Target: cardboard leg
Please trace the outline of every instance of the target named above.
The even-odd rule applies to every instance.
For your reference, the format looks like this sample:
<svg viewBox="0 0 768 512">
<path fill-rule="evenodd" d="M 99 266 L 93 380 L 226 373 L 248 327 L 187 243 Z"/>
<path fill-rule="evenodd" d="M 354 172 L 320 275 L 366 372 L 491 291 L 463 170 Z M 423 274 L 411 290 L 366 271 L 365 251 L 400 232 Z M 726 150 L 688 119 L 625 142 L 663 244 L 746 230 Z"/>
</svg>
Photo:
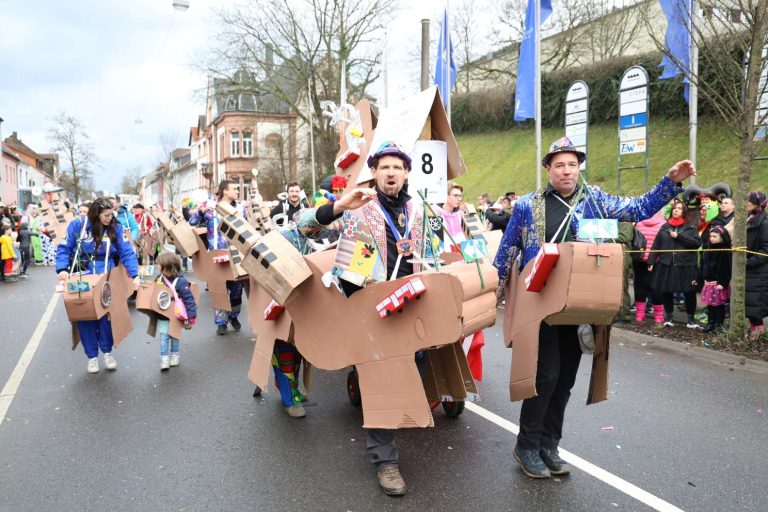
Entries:
<svg viewBox="0 0 768 512">
<path fill-rule="evenodd" d="M 248 379 L 254 384 L 260 387 L 264 393 L 269 389 L 269 381 L 270 371 L 272 367 L 272 357 L 276 339 L 258 335 L 248 373 Z"/>
<path fill-rule="evenodd" d="M 467 400 L 476 401 L 478 398 L 478 390 L 467 360 L 466 354 L 464 352 L 460 342 L 457 342 L 451 345 L 455 353 L 464 385 L 466 397 Z"/>
<path fill-rule="evenodd" d="M 591 405 L 608 399 L 608 369 L 610 330 L 610 326 L 604 325 L 593 326 L 595 345 L 595 350 L 593 356 L 592 369 L 588 395 L 586 403 Z"/>
<path fill-rule="evenodd" d="M 380 428 L 391 429 L 433 426 L 433 420 L 413 355 L 409 355 L 365 363 L 356 365 L 363 405 L 364 428 Z"/>
<path fill-rule="evenodd" d="M 536 379 L 538 356 L 540 323 L 532 322 L 515 336 L 512 353 L 512 361 L 509 388 L 511 401 L 516 401 L 537 396 L 536 389 Z"/>
</svg>

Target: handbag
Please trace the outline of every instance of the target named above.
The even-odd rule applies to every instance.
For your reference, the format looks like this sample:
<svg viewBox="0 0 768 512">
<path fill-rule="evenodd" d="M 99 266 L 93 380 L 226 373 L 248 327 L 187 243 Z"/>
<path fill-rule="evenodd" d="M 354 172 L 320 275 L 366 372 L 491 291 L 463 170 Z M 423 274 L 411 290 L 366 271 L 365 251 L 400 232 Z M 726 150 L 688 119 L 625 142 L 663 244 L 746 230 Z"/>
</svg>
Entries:
<svg viewBox="0 0 768 512">
<path fill-rule="evenodd" d="M 163 279 L 168 287 L 171 288 L 174 298 L 174 313 L 177 319 L 184 321 L 188 321 L 188 315 L 186 307 L 176 291 L 175 286 L 178 280 L 178 276 L 171 284 L 164 275 Z"/>
</svg>

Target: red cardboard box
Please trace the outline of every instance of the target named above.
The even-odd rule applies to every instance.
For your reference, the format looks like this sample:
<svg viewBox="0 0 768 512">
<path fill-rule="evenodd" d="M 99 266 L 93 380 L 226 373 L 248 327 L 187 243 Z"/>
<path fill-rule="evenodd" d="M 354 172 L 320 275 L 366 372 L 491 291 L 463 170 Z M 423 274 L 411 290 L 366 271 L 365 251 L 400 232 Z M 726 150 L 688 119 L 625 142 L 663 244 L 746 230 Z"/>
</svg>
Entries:
<svg viewBox="0 0 768 512">
<path fill-rule="evenodd" d="M 285 307 L 281 305 L 274 300 L 272 300 L 269 304 L 264 311 L 264 319 L 273 321 L 278 319 L 285 309 Z"/>
<path fill-rule="evenodd" d="M 541 248 L 534 261 L 532 272 L 525 280 L 526 290 L 530 292 L 540 292 L 544 285 L 552 269 L 557 261 L 559 256 L 559 252 L 557 244 L 553 243 L 544 243 Z"/>
</svg>

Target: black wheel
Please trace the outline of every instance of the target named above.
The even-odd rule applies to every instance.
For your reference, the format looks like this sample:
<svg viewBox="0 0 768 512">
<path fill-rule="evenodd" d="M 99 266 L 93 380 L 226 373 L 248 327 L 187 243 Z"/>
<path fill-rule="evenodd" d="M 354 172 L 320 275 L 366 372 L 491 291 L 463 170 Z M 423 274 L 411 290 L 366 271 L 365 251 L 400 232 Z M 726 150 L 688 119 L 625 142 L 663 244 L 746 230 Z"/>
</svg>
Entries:
<svg viewBox="0 0 768 512">
<path fill-rule="evenodd" d="M 352 369 L 348 374 L 347 379 L 347 391 L 350 402 L 353 406 L 359 407 L 361 404 L 361 397 L 360 393 L 358 376 L 356 370 Z"/>
<path fill-rule="evenodd" d="M 443 408 L 447 416 L 451 418 L 455 418 L 461 415 L 465 408 L 465 401 L 452 401 L 444 400 L 442 403 Z"/>
<path fill-rule="evenodd" d="M 404 296 L 403 299 L 404 304 L 408 304 L 410 302 L 410 298 L 406 296 Z"/>
</svg>

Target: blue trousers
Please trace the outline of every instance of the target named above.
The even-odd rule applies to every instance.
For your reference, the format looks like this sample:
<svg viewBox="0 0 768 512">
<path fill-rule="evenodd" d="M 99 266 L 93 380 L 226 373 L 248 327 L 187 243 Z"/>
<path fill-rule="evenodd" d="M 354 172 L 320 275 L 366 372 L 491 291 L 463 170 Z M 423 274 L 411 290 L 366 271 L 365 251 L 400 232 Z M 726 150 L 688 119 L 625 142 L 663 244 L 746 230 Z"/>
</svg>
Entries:
<svg viewBox="0 0 768 512">
<path fill-rule="evenodd" d="M 111 353 L 113 346 L 113 341 L 111 325 L 107 314 L 99 320 L 81 321 L 77 322 L 81 343 L 88 358 L 94 358 L 98 356 L 99 349 L 104 353 Z"/>
<path fill-rule="evenodd" d="M 215 325 L 227 325 L 230 318 L 237 318 L 241 310 L 243 289 L 244 285 L 242 281 L 227 281 L 226 286 L 229 293 L 229 300 L 231 307 L 231 311 L 215 309 L 214 313 Z"/>
</svg>

